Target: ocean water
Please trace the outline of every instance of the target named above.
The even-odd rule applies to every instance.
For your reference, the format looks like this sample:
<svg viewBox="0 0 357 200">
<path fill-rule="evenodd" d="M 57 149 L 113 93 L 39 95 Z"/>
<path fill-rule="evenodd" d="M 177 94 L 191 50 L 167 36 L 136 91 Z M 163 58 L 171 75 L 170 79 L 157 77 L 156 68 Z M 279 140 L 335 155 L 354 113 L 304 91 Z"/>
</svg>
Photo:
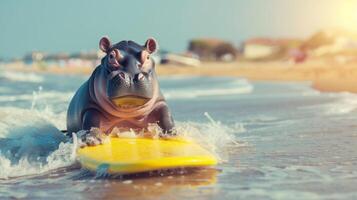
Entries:
<svg viewBox="0 0 357 200">
<path fill-rule="evenodd" d="M 321 93 L 310 88 L 310 83 L 274 82 L 252 82 L 241 78 L 178 76 L 160 77 L 160 85 L 172 111 L 178 127 L 218 156 L 220 160 L 219 166 L 211 169 L 167 171 L 138 176 L 122 177 L 109 177 L 81 169 L 75 158 L 75 145 L 67 141 L 60 131 L 66 128 L 65 119 L 67 106 L 76 89 L 86 80 L 87 76 L 51 75 L 0 71 L 0 199 L 125 199 L 252 199 L 357 199 L 357 95 L 346 93 Z"/>
</svg>

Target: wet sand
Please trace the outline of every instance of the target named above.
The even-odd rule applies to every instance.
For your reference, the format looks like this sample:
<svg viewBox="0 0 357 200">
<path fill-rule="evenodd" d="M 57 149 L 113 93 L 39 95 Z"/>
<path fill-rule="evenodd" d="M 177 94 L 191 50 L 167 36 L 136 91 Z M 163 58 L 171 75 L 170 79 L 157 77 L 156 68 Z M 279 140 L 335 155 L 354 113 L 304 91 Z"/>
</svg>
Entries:
<svg viewBox="0 0 357 200">
<path fill-rule="evenodd" d="M 224 63 L 222 62 L 205 62 L 197 67 L 174 65 L 175 64 L 161 65 L 157 65 L 157 73 L 160 75 L 193 75 L 216 76 L 228 76 L 243 77 L 252 80 L 285 81 L 312 81 L 312 87 L 320 91 L 327 92 L 352 92 L 357 93 L 357 63 L 342 64 L 331 62 L 324 60 L 310 60 L 301 64 L 294 64 L 286 61 L 258 62 L 248 62 L 244 61 Z M 93 68 L 87 67 L 64 68 L 58 67 L 52 67 L 46 70 L 34 67 L 32 68 L 19 65 L 12 65 L 7 68 L 18 71 L 35 72 L 40 72 L 60 74 L 90 74 Z"/>
</svg>

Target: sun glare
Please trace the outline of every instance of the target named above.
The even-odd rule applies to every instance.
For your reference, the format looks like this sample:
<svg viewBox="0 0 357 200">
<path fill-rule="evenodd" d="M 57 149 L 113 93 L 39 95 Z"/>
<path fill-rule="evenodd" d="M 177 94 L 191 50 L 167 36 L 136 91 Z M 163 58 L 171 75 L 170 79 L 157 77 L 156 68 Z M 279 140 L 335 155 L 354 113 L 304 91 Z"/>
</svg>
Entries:
<svg viewBox="0 0 357 200">
<path fill-rule="evenodd" d="M 336 23 L 340 26 L 347 29 L 352 30 L 357 30 L 357 0 L 348 0 L 342 3 L 341 1 L 340 5 L 336 11 L 337 11 L 336 14 L 337 19 Z"/>
</svg>

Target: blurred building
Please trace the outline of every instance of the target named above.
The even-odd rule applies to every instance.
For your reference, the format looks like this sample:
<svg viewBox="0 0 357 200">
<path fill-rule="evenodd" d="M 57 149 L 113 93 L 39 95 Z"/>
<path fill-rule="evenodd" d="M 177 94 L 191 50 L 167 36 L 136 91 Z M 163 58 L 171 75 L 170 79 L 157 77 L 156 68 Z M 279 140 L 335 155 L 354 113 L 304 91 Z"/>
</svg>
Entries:
<svg viewBox="0 0 357 200">
<path fill-rule="evenodd" d="M 45 58 L 46 54 L 43 52 L 38 51 L 34 51 L 30 53 L 29 53 L 24 56 L 22 60 L 23 60 L 25 64 L 33 64 L 35 62 L 39 62 L 43 60 Z"/>
<path fill-rule="evenodd" d="M 69 54 L 65 53 L 58 53 L 54 54 L 49 54 L 44 57 L 43 60 L 46 64 L 48 66 L 54 65 L 62 67 L 65 67 L 66 63 L 67 62 L 69 58 Z"/>
<path fill-rule="evenodd" d="M 100 64 L 101 58 L 105 56 L 105 53 L 99 50 L 95 51 L 84 51 L 70 55 L 67 65 L 70 67 L 82 67 L 89 66 L 94 68 Z"/>
<path fill-rule="evenodd" d="M 190 55 L 183 55 L 171 53 L 167 53 L 163 55 L 162 55 L 161 59 L 161 63 L 164 64 L 173 64 L 177 65 L 194 66 L 199 66 L 201 63 L 199 59 L 194 56 Z"/>
<path fill-rule="evenodd" d="M 25 55 L 22 60 L 27 65 L 39 65 L 44 68 L 53 67 L 95 67 L 100 64 L 100 62 L 101 58 L 105 56 L 103 52 L 99 51 L 88 51 L 77 53 L 71 54 L 71 55 L 67 53 L 60 53 L 50 54 L 42 52 L 36 51 L 30 53 Z"/>
<path fill-rule="evenodd" d="M 225 41 L 217 39 L 194 39 L 189 42 L 189 44 L 188 51 L 198 56 L 200 60 L 227 61 L 232 61 L 236 58 L 237 54 L 237 51 L 235 47 L 231 44 Z"/>
<path fill-rule="evenodd" d="M 243 55 L 245 59 L 259 61 L 273 60 L 280 59 L 284 59 L 289 58 L 289 52 L 293 50 L 297 51 L 300 47 L 302 43 L 302 41 L 297 39 L 280 39 L 260 38 L 253 38 L 244 42 L 243 49 Z"/>
</svg>

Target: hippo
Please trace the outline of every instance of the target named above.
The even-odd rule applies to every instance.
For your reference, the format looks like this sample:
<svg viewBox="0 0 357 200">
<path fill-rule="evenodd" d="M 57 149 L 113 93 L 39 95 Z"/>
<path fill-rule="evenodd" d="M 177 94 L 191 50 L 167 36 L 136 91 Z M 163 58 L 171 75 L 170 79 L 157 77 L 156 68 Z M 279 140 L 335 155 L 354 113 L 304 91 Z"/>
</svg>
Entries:
<svg viewBox="0 0 357 200">
<path fill-rule="evenodd" d="M 122 41 L 113 45 L 108 37 L 101 37 L 99 44 L 99 48 L 106 54 L 101 60 L 101 64 L 95 68 L 89 79 L 78 89 L 71 101 L 67 113 L 67 127 L 68 135 L 83 130 L 90 131 L 94 127 L 107 134 L 115 127 L 127 129 L 142 130 L 147 128 L 149 124 L 155 123 L 161 128 L 163 133 L 173 133 L 174 123 L 173 118 L 166 102 L 160 90 L 155 68 L 155 62 L 150 56 L 157 51 L 158 45 L 154 38 L 148 38 L 144 45 L 140 45 L 132 41 Z"/>
</svg>

